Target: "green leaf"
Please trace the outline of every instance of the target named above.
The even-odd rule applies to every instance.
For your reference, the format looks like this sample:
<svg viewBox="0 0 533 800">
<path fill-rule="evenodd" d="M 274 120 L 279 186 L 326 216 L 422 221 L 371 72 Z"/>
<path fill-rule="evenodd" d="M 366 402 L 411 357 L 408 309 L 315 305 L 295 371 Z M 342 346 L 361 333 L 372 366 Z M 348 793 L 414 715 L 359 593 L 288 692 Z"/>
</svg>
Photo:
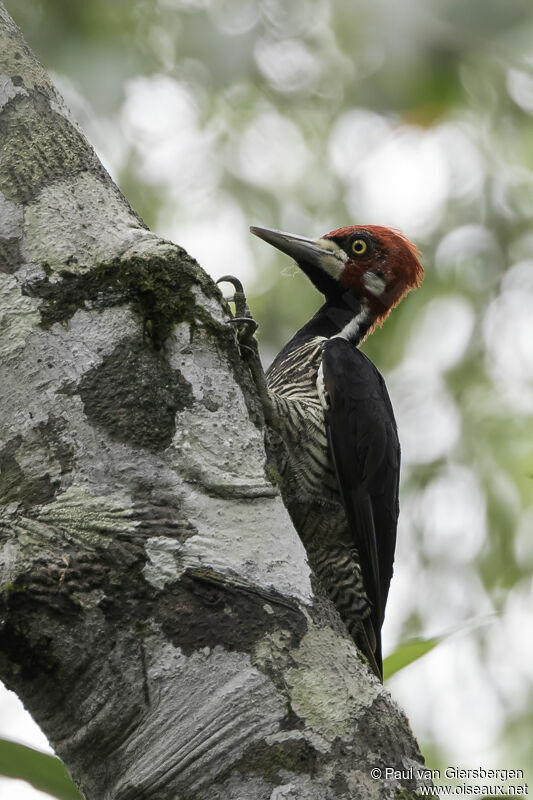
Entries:
<svg viewBox="0 0 533 800">
<path fill-rule="evenodd" d="M 400 645 L 394 652 L 384 659 L 383 666 L 383 671 L 384 679 L 387 679 L 397 672 L 420 658 L 430 651 L 443 640 L 447 636 L 438 636 L 433 638 L 423 639 L 419 638 L 408 641 Z"/>
<path fill-rule="evenodd" d="M 423 656 L 443 641 L 458 633 L 462 633 L 471 632 L 481 627 L 494 622 L 498 615 L 493 613 L 481 617 L 472 618 L 460 624 L 447 632 L 437 636 L 425 639 L 419 638 L 414 638 L 405 642 L 398 647 L 394 652 L 384 659 L 383 666 L 384 681 L 397 672 Z"/>
<path fill-rule="evenodd" d="M 59 800 L 83 800 L 83 797 L 73 782 L 61 760 L 56 757 L 22 744 L 12 741 L 0 738 L 0 774 L 9 777 L 25 780 L 31 784 L 37 789 L 48 793 Z"/>
</svg>

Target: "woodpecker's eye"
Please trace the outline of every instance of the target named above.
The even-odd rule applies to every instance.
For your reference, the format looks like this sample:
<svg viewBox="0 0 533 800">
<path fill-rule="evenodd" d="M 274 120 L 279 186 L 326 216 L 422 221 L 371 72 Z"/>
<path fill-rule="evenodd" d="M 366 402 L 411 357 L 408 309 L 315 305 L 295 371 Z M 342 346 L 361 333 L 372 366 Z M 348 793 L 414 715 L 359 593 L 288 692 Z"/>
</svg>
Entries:
<svg viewBox="0 0 533 800">
<path fill-rule="evenodd" d="M 360 256 L 366 253 L 368 246 L 365 240 L 358 238 L 353 241 L 351 245 L 352 252 L 357 256 Z"/>
</svg>

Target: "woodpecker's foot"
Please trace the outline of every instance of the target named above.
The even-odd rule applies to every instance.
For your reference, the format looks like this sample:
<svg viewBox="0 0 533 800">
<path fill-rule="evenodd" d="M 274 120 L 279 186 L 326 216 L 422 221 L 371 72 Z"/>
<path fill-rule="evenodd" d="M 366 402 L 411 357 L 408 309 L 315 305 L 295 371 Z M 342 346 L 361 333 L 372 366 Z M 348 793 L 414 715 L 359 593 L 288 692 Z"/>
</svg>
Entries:
<svg viewBox="0 0 533 800">
<path fill-rule="evenodd" d="M 227 302 L 231 302 L 235 304 L 235 316 L 228 322 L 235 328 L 242 354 L 245 355 L 243 350 L 250 349 L 257 351 L 257 344 L 254 339 L 254 335 L 258 327 L 258 325 L 252 317 L 247 302 L 243 287 L 241 281 L 237 278 L 230 275 L 226 275 L 217 280 L 217 283 L 228 282 L 232 284 L 235 290 L 232 296 L 225 298 Z"/>
<path fill-rule="evenodd" d="M 228 322 L 235 328 L 241 355 L 248 365 L 254 382 L 261 400 L 267 422 L 272 415 L 272 405 L 269 395 L 264 372 L 260 358 L 258 344 L 254 335 L 258 327 L 251 315 L 241 281 L 234 276 L 226 275 L 217 280 L 217 283 L 228 282 L 234 286 L 234 294 L 225 300 L 235 303 L 235 316 Z"/>
<path fill-rule="evenodd" d="M 238 278 L 230 275 L 224 275 L 215 282 L 218 284 L 223 282 L 227 282 L 232 284 L 234 288 L 234 294 L 226 299 L 226 301 L 235 303 L 235 318 L 251 318 L 249 307 L 248 307 L 242 283 Z"/>
<path fill-rule="evenodd" d="M 258 325 L 252 317 L 234 317 L 229 324 L 235 326 L 240 347 L 243 348 L 252 347 L 255 341 L 254 334 L 258 327 Z"/>
</svg>

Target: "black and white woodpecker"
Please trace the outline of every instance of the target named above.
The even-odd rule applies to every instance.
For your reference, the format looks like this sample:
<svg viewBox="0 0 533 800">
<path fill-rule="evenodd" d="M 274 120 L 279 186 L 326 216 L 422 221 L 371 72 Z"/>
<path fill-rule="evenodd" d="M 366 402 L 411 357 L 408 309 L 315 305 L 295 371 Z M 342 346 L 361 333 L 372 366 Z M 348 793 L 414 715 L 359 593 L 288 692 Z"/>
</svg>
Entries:
<svg viewBox="0 0 533 800">
<path fill-rule="evenodd" d="M 252 227 L 251 232 L 293 258 L 315 287 L 325 296 L 325 303 L 282 349 L 264 376 L 255 347 L 248 348 L 245 342 L 251 331 L 241 318 L 241 352 L 247 357 L 263 403 L 265 417 L 279 453 L 283 497 L 296 529 L 306 549 L 308 561 L 324 592 L 334 603 L 351 636 L 377 676 L 382 679 L 381 630 L 393 566 L 399 508 L 398 500 L 400 449 L 393 411 L 383 378 L 371 361 L 357 347 L 383 321 L 409 290 L 419 286 L 424 273 L 415 247 L 400 233 L 381 226 L 349 226 L 313 239 L 265 228 Z M 242 291 L 239 282 L 227 275 L 220 281 L 229 279 Z"/>
</svg>

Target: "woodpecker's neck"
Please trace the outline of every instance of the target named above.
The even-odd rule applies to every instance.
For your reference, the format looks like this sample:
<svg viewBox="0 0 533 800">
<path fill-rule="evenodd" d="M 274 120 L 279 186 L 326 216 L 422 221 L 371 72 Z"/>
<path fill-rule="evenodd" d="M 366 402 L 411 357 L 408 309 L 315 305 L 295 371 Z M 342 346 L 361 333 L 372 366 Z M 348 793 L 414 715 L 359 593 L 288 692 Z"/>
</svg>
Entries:
<svg viewBox="0 0 533 800">
<path fill-rule="evenodd" d="M 334 338 L 336 337 L 345 339 L 356 346 L 362 341 L 369 330 L 375 322 L 375 317 L 372 313 L 366 301 L 362 300 L 360 306 L 359 311 L 351 316 L 351 318 L 341 327 L 339 331 L 328 338 Z M 343 320 L 339 315 L 339 324 L 342 324 Z"/>
<path fill-rule="evenodd" d="M 305 327 L 298 333 L 313 336 L 323 336 L 327 338 L 340 337 L 346 339 L 356 346 L 360 343 L 376 320 L 365 300 L 358 300 L 352 293 L 346 293 L 333 299 L 328 299 Z"/>
<path fill-rule="evenodd" d="M 277 356 L 270 369 L 285 358 L 287 354 L 311 339 L 318 337 L 332 338 L 338 336 L 346 339 L 356 346 L 360 343 L 375 321 L 374 317 L 365 302 L 360 302 L 350 292 L 327 300 L 325 304 L 319 309 L 309 322 L 298 331 Z"/>
</svg>

